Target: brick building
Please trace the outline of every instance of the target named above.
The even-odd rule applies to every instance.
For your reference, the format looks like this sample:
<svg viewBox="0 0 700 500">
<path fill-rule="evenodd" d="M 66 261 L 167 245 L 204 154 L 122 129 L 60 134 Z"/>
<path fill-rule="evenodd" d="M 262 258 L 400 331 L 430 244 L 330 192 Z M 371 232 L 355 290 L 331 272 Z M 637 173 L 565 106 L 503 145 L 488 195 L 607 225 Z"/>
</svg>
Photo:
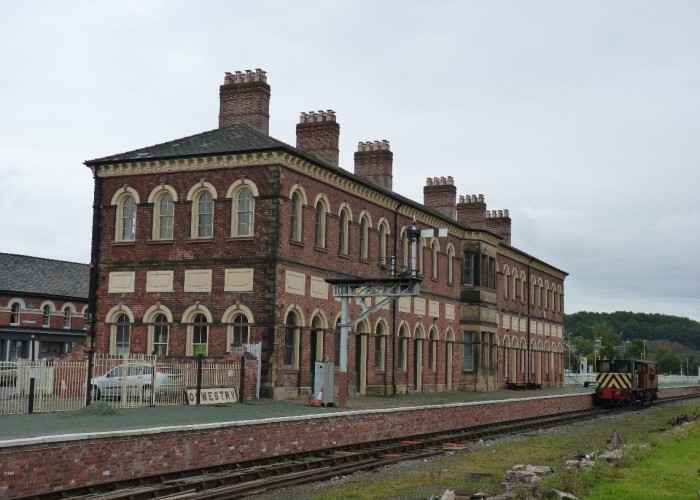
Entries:
<svg viewBox="0 0 700 500">
<path fill-rule="evenodd" d="M 447 228 L 448 236 L 420 239 L 416 256 L 422 295 L 398 299 L 352 329 L 348 345 L 350 392 L 384 394 L 424 391 L 497 389 L 507 381 L 562 384 L 563 283 L 566 273 L 511 246 L 511 220 L 507 211 L 488 211 L 482 195 L 459 196 L 452 178 L 428 178 L 422 204 L 392 191 L 393 157 L 388 141 L 359 142 L 352 172 L 338 166 L 340 128 L 333 110 L 302 113 L 296 128 L 296 148 L 268 135 L 270 88 L 263 70 L 227 73 L 220 91 L 219 129 L 165 143 L 86 162 L 95 176 L 93 239 L 95 322 L 93 336 L 96 350 L 115 354 L 155 352 L 162 355 L 224 355 L 240 343 L 262 343 L 262 387 L 265 397 L 286 398 L 307 394 L 313 386 L 313 362 L 321 360 L 338 363 L 340 303 L 325 280 L 343 278 L 387 279 L 393 266 L 399 274 L 411 264 L 409 230 L 414 219 L 418 228 Z M 352 303 L 351 318 L 359 314 L 361 307 Z"/>
<path fill-rule="evenodd" d="M 14 361 L 18 359 L 57 357 L 69 352 L 74 345 L 84 343 L 86 336 L 84 320 L 88 301 L 89 265 L 12 254 L 0 253 L 0 361 Z"/>
</svg>

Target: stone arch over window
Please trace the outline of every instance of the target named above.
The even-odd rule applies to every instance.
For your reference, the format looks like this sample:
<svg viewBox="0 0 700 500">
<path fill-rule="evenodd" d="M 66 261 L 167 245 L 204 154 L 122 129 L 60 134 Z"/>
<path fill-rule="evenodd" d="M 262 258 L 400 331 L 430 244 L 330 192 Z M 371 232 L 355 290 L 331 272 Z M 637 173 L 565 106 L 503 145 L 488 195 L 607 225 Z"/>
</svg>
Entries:
<svg viewBox="0 0 700 500">
<path fill-rule="evenodd" d="M 147 353 L 162 357 L 168 355 L 170 340 L 170 333 L 171 327 L 174 322 L 172 312 L 166 307 L 161 304 L 157 304 L 152 306 L 144 313 L 143 322 L 148 328 L 147 349 Z"/>
<path fill-rule="evenodd" d="M 410 247 L 408 235 L 408 227 L 404 226 L 401 230 L 400 236 L 402 252 L 402 264 L 405 271 L 410 271 L 409 256 L 409 247 Z"/>
<path fill-rule="evenodd" d="M 76 308 L 71 302 L 63 304 L 65 305 L 62 307 L 63 317 L 63 329 L 69 329 L 72 327 L 72 323 L 73 319 L 77 313 Z"/>
<path fill-rule="evenodd" d="M 244 345 L 250 343 L 250 328 L 255 323 L 252 311 L 247 306 L 240 304 L 236 304 L 227 308 L 222 317 L 222 323 L 227 325 L 226 332 L 227 332 L 226 341 L 226 352 L 230 352 L 231 347 Z"/>
<path fill-rule="evenodd" d="M 284 366 L 289 369 L 299 369 L 301 330 L 305 323 L 302 311 L 296 304 L 292 304 L 287 310 L 284 316 L 284 327 L 283 358 Z"/>
<path fill-rule="evenodd" d="M 389 245 L 390 227 L 388 221 L 384 217 L 380 217 L 378 224 L 378 252 L 379 264 L 385 266 L 389 263 L 387 259 Z"/>
<path fill-rule="evenodd" d="M 175 204 L 178 200 L 177 192 L 173 187 L 165 184 L 161 184 L 152 190 L 148 198 L 148 203 L 153 205 L 152 230 L 152 240 L 168 240 L 173 239 L 175 212 Z"/>
<path fill-rule="evenodd" d="M 326 357 L 325 354 L 325 333 L 327 329 L 328 322 L 324 312 L 320 309 L 316 309 L 310 316 L 310 328 L 311 332 L 310 339 L 310 348 L 313 361 L 324 361 Z"/>
<path fill-rule="evenodd" d="M 110 344 L 109 351 L 111 355 L 123 356 L 129 354 L 130 350 L 130 338 L 131 328 L 135 321 L 133 313 L 130 308 L 120 304 L 109 310 L 105 318 L 105 324 L 110 325 Z"/>
<path fill-rule="evenodd" d="M 51 325 L 51 316 L 56 312 L 55 304 L 51 301 L 45 301 L 41 304 L 40 308 L 42 312 L 42 326 L 45 328 L 49 328 Z"/>
<path fill-rule="evenodd" d="M 8 306 L 10 310 L 10 325 L 19 325 L 21 322 L 21 315 L 23 310 L 26 310 L 26 306 L 23 300 L 19 298 L 14 298 L 9 301 Z"/>
<path fill-rule="evenodd" d="M 339 253 L 345 255 L 349 255 L 350 241 L 350 222 L 353 220 L 352 211 L 347 203 L 342 203 L 339 210 Z"/>
<path fill-rule="evenodd" d="M 115 192 L 112 198 L 111 205 L 116 206 L 115 235 L 114 240 L 120 242 L 134 241 L 135 239 L 137 205 L 140 204 L 140 198 L 136 190 L 128 186 L 125 186 Z"/>
<path fill-rule="evenodd" d="M 437 371 L 437 363 L 439 334 L 436 328 L 432 327 L 430 330 L 428 337 L 429 342 L 428 351 L 428 369 L 431 371 Z"/>
<path fill-rule="evenodd" d="M 417 339 L 425 339 L 425 328 L 420 322 L 415 325 L 414 329 L 414 333 L 413 337 Z"/>
<path fill-rule="evenodd" d="M 329 321 L 323 309 L 317 308 L 310 314 L 311 320 L 311 324 L 316 323 L 316 327 L 324 330 L 328 329 L 329 325 Z"/>
<path fill-rule="evenodd" d="M 341 315 L 342 314 L 338 313 L 335 318 L 334 323 L 334 341 L 333 345 L 334 351 L 334 365 L 339 368 L 340 364 L 341 338 L 340 326 L 341 320 Z"/>
<path fill-rule="evenodd" d="M 324 194 L 319 194 L 316 198 L 314 205 L 315 207 L 315 234 L 314 243 L 316 248 L 327 249 L 327 223 L 328 215 L 330 212 L 330 205 L 327 198 Z"/>
<path fill-rule="evenodd" d="M 213 322 L 213 318 L 211 313 L 207 307 L 200 304 L 196 304 L 189 307 L 183 312 L 182 319 L 182 323 L 186 325 L 186 339 L 185 352 L 187 356 L 208 355 L 208 350 L 210 327 Z"/>
<path fill-rule="evenodd" d="M 290 204 L 290 240 L 293 241 L 299 242 L 303 241 L 303 209 L 308 203 L 307 195 L 303 187 L 299 184 L 295 184 L 291 189 L 289 194 Z"/>
<path fill-rule="evenodd" d="M 411 337 L 410 333 L 410 329 L 408 325 L 405 321 L 402 321 L 399 326 L 399 331 L 397 359 L 397 368 L 403 372 L 407 372 L 408 360 L 408 344 Z"/>
<path fill-rule="evenodd" d="M 370 216 L 367 212 L 363 211 L 359 216 L 360 228 L 360 258 L 366 260 L 369 258 L 369 249 L 370 245 L 369 240 L 370 230 L 372 227 L 372 221 Z"/>
<path fill-rule="evenodd" d="M 417 243 L 417 253 L 416 257 L 417 261 L 417 271 L 419 275 L 424 275 L 424 258 L 425 242 L 425 238 L 419 236 Z"/>
<path fill-rule="evenodd" d="M 247 179 L 237 179 L 229 188 L 226 195 L 227 199 L 231 199 L 231 237 L 244 237 L 253 236 L 254 232 L 255 198 L 259 196 L 257 186 L 251 181 Z"/>
<path fill-rule="evenodd" d="M 191 187 L 187 195 L 187 201 L 192 202 L 191 235 L 192 238 L 213 238 L 213 226 L 215 202 L 218 197 L 217 192 L 213 185 L 203 180 Z"/>
<path fill-rule="evenodd" d="M 453 244 L 449 243 L 447 246 L 447 280 L 449 284 L 454 283 L 454 266 L 455 250 Z"/>
<path fill-rule="evenodd" d="M 437 239 L 433 238 L 430 243 L 431 253 L 431 271 L 433 279 L 438 279 L 438 260 L 440 249 L 439 243 Z"/>
<path fill-rule="evenodd" d="M 385 371 L 386 346 L 389 329 L 385 319 L 383 318 L 379 318 L 376 323 L 374 329 L 374 367 L 375 371 Z"/>
</svg>

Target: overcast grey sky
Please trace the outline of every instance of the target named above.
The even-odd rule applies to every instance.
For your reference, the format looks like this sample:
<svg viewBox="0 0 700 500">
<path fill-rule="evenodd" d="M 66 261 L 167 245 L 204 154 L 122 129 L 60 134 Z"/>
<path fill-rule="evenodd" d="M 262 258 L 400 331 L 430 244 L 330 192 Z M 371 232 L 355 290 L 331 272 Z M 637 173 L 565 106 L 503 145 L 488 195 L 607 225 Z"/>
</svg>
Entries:
<svg viewBox="0 0 700 500">
<path fill-rule="evenodd" d="M 0 22 L 0 187 L 0 251 L 88 263 L 90 258 L 92 175 L 81 162 L 217 128 L 219 87 L 226 71 L 263 68 L 272 89 L 270 134 L 293 145 L 300 111 L 335 109 L 341 127 L 340 166 L 350 170 L 357 141 L 388 139 L 394 154 L 394 190 L 420 202 L 426 176 L 454 176 L 459 195 L 484 193 L 489 209 L 509 209 L 513 222 L 513 245 L 571 274 L 565 282 L 566 310 L 658 312 L 700 319 L 700 268 L 695 261 L 700 245 L 700 1 L 559 1 L 255 1 L 3 1 Z"/>
</svg>

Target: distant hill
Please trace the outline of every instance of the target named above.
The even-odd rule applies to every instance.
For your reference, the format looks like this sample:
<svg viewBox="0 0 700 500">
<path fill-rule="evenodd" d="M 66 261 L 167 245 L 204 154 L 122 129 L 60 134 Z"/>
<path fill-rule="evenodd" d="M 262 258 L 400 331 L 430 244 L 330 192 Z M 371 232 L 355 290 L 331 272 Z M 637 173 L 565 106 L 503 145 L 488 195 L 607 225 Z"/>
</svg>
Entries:
<svg viewBox="0 0 700 500">
<path fill-rule="evenodd" d="M 659 314 L 636 313 L 620 311 L 611 313 L 600 313 L 583 311 L 565 315 L 564 322 L 565 331 L 575 336 L 592 338 L 592 329 L 595 324 L 602 323 L 607 323 L 618 333 L 622 333 L 624 340 L 639 339 L 653 341 L 663 341 L 680 344 L 691 350 L 700 350 L 700 322 L 688 318 Z"/>
</svg>

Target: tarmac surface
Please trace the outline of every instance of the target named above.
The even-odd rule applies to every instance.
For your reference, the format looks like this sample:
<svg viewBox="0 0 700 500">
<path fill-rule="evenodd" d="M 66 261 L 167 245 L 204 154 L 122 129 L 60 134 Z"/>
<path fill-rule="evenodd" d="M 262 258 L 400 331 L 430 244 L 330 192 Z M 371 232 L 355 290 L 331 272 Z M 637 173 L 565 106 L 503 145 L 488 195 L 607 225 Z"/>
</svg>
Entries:
<svg viewBox="0 0 700 500">
<path fill-rule="evenodd" d="M 561 388 L 545 388 L 538 390 L 500 390 L 493 392 L 461 392 L 419 393 L 390 396 L 349 396 L 347 408 L 311 406 L 306 400 L 277 401 L 259 400 L 217 405 L 185 406 L 169 406 L 113 409 L 103 402 L 98 402 L 78 411 L 32 414 L 0 415 L 0 446 L 8 446 L 10 440 L 62 435 L 75 439 L 75 434 L 143 430 L 151 428 L 177 427 L 230 422 L 252 422 L 269 419 L 376 409 L 395 408 L 535 397 L 569 394 L 594 394 L 592 389 L 579 386 L 568 386 Z"/>
</svg>

